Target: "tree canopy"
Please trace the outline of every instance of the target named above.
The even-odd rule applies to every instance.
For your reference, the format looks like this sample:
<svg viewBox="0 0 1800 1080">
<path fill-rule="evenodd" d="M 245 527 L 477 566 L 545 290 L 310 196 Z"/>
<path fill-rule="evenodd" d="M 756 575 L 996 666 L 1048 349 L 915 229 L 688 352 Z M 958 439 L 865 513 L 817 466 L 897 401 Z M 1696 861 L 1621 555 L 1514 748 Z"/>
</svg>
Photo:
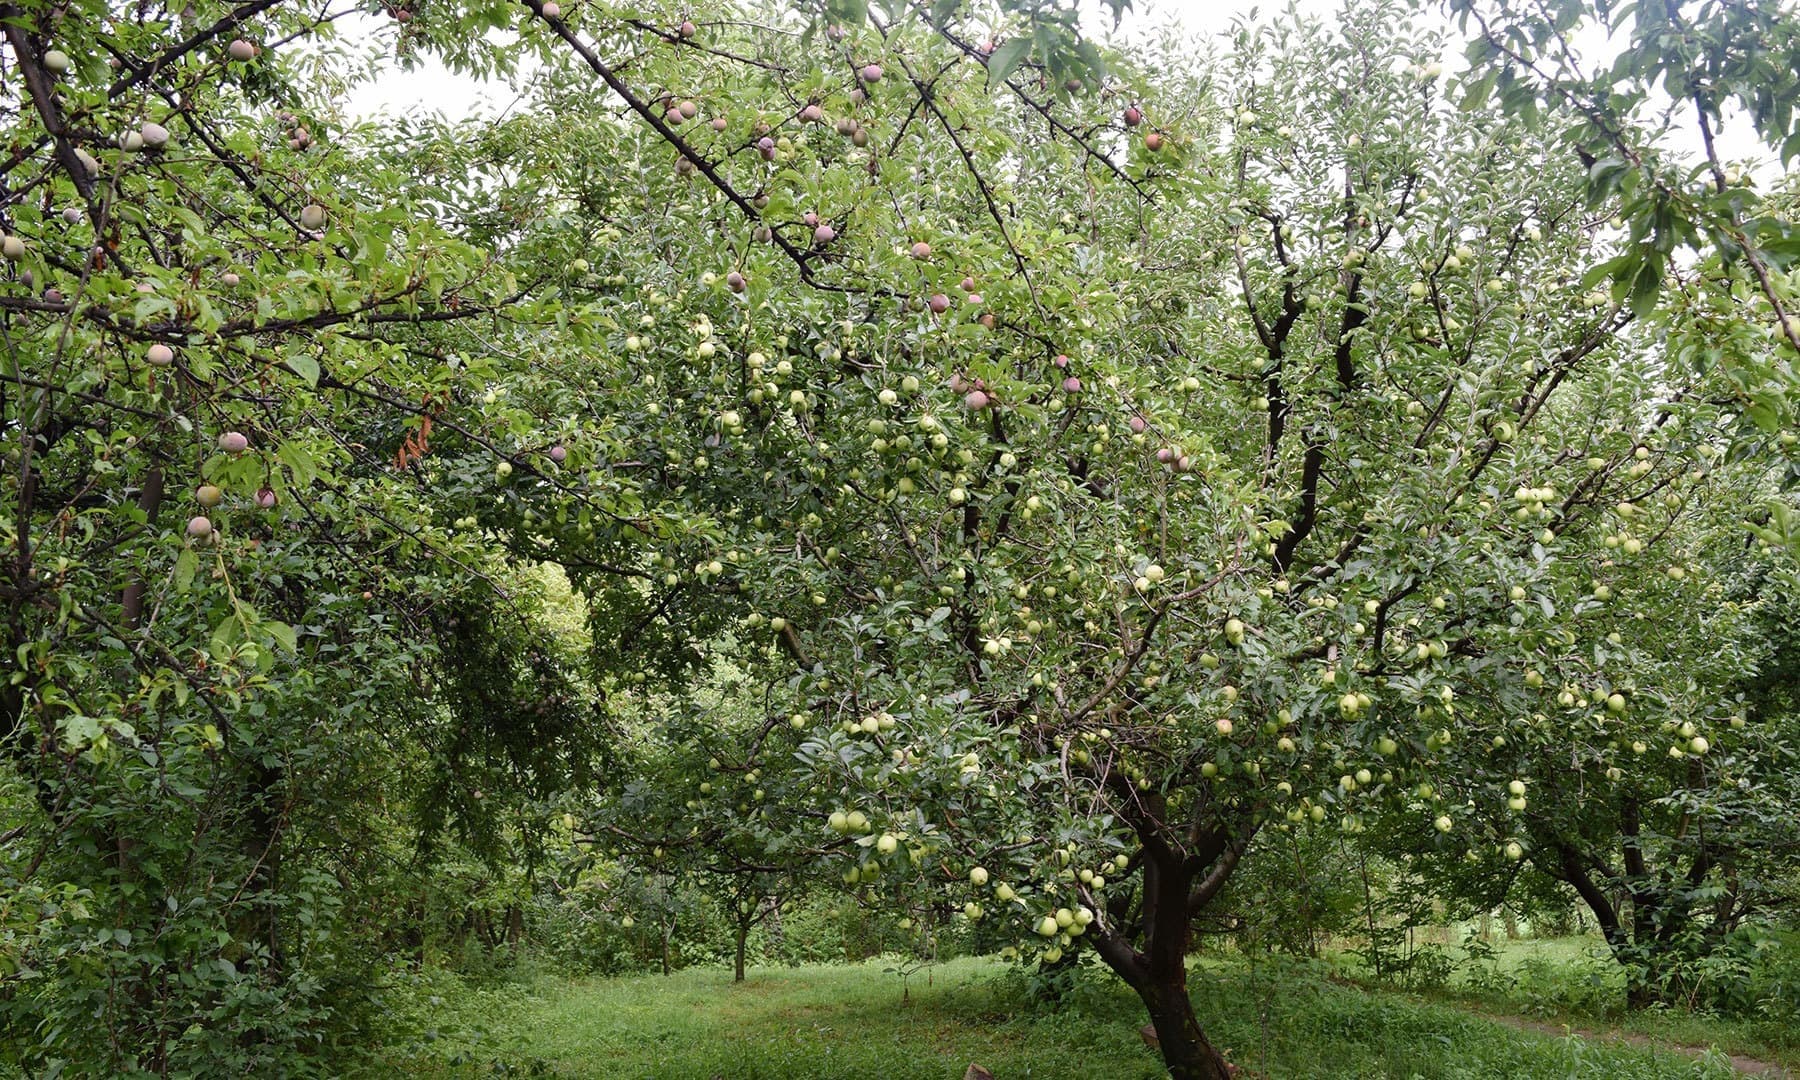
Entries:
<svg viewBox="0 0 1800 1080">
<path fill-rule="evenodd" d="M 522 82 L 527 103 L 489 125 L 401 118 L 348 126 L 330 99 L 368 72 L 310 47 L 352 10 L 255 2 L 180 9 L 22 5 L 9 20 L 4 207 L 4 610 L 11 674 L 0 696 L 9 781 L 29 797 L 0 861 L 0 1023 L 43 1059 L 122 1073 L 298 1071 L 307 1033 L 363 960 L 333 887 L 365 876 L 378 830 L 403 821 L 423 866 L 444 836 L 491 860 L 575 835 L 728 875 L 809 875 L 920 911 L 950 912 L 1051 963 L 1088 945 L 1143 998 L 1174 1076 L 1225 1075 L 1188 1002 L 1184 963 L 1192 923 L 1268 831 L 1337 827 L 1492 883 L 1530 865 L 1581 893 L 1629 891 L 1639 926 L 1607 928 L 1623 960 L 1663 937 L 1699 941 L 1760 904 L 1793 774 L 1793 712 L 1767 675 L 1790 661 L 1769 613 L 1790 610 L 1793 331 L 1788 206 L 1708 146 L 1703 175 L 1654 149 L 1653 86 L 1695 104 L 1704 127 L 1734 101 L 1790 156 L 1791 92 L 1753 45 L 1790 15 L 1749 5 L 1643 7 L 1619 65 L 1575 79 L 1556 50 L 1582 6 L 1540 18 L 1502 5 L 1454 5 L 1477 41 L 1466 76 L 1442 72 L 1449 31 L 1394 0 L 1347 5 L 1338 19 L 1243 23 L 1215 52 L 1135 55 L 1088 38 L 1062 5 L 856 4 L 708 11 L 549 3 L 385 6 L 396 51 Z"/>
</svg>

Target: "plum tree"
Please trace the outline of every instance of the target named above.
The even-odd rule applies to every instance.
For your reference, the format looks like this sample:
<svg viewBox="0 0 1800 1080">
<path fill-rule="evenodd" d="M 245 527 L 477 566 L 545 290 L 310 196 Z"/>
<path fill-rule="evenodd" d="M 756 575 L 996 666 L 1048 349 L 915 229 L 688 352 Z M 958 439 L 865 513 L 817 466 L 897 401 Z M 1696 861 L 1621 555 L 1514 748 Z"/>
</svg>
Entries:
<svg viewBox="0 0 1800 1080">
<path fill-rule="evenodd" d="M 13 662 L 0 693 L 0 772 L 9 795 L 0 829 L 1 1043 L 7 1066 L 95 1075 L 304 1073 L 332 1016 L 354 1017 L 357 980 L 340 981 L 342 920 L 373 898 L 378 848 L 422 823 L 474 841 L 519 807 L 530 781 L 585 769 L 584 714 L 549 655 L 518 644 L 535 634 L 534 593 L 515 597 L 508 557 L 432 513 L 429 472 L 491 469 L 490 441 L 451 413 L 490 382 L 458 327 L 507 309 L 522 327 L 539 321 L 513 268 L 441 223 L 452 190 L 370 138 L 341 129 L 321 91 L 345 70 L 341 60 L 266 55 L 260 63 L 225 62 L 234 40 L 292 41 L 333 22 L 343 11 L 274 4 L 118 9 L 85 2 L 17 10 L 5 21 L 4 62 L 16 92 L 0 115 L 11 151 L 0 168 L 9 258 L 0 304 L 8 346 L 0 360 L 0 636 Z M 465 137 L 434 125 L 405 140 L 457 184 L 471 175 Z M 534 700 L 496 715 L 468 706 L 475 668 Z M 448 632 L 451 609 L 489 625 L 505 665 Z M 331 165 L 280 135 L 299 122 L 340 142 Z M 323 205 L 335 208 L 329 239 L 312 239 Z"/>
</svg>

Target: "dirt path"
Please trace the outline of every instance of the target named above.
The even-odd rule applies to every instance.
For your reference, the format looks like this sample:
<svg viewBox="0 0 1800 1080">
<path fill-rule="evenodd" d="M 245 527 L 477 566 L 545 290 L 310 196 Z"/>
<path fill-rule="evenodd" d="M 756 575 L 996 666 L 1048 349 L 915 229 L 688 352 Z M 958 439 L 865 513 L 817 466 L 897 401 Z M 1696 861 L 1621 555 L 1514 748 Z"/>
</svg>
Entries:
<svg viewBox="0 0 1800 1080">
<path fill-rule="evenodd" d="M 1557 1038 L 1573 1034 L 1593 1043 L 1619 1043 L 1678 1054 L 1698 1060 L 1706 1054 L 1708 1048 L 1668 1043 L 1653 1039 L 1643 1034 L 1612 1029 L 1599 1030 L 1549 1023 L 1516 1016 L 1471 1009 L 1470 1012 L 1485 1019 L 1520 1030 Z M 1727 1054 L 1730 1063 L 1740 1074 L 1772 1080 L 1796 1080 L 1795 1074 L 1785 1066 L 1741 1054 Z"/>
</svg>

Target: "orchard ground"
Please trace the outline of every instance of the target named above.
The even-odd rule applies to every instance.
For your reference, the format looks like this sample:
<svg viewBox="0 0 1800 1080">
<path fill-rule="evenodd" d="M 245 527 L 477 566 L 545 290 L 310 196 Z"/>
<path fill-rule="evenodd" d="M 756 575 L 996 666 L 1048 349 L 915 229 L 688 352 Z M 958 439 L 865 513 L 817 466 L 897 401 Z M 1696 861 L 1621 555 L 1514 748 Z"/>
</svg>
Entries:
<svg viewBox="0 0 1800 1080">
<path fill-rule="evenodd" d="M 712 1078 L 958 1078 L 972 1062 L 1000 1077 L 1156 1078 L 1167 1074 L 1138 1034 L 1142 1013 L 1131 991 L 1097 967 L 1081 975 L 1055 1006 L 1033 996 L 1036 988 L 1016 969 L 988 959 L 964 958 L 916 971 L 903 980 L 891 961 L 754 970 L 747 982 L 733 986 L 728 969 L 692 969 L 665 976 L 586 980 L 540 977 L 478 987 L 426 979 L 396 987 L 397 1018 L 408 1027 L 405 1052 L 374 1067 L 368 1075 Z M 1593 939 L 1504 942 L 1484 968 L 1500 978 L 1457 979 L 1430 993 L 1408 993 L 1360 984 L 1350 957 L 1307 963 L 1235 955 L 1195 958 L 1190 982 L 1196 1013 L 1236 1065 L 1268 1077 L 1666 1078 L 1800 1075 L 1800 1040 L 1791 1032 L 1662 1012 L 1620 1020 L 1608 1014 L 1609 973 L 1589 960 Z"/>
</svg>

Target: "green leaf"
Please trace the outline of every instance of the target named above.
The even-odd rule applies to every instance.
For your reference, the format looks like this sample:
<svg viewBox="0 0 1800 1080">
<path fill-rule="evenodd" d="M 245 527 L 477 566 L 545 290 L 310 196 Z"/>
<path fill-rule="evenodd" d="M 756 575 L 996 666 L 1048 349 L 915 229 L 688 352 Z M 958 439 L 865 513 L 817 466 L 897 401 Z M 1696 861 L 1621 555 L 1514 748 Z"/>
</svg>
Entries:
<svg viewBox="0 0 1800 1080">
<path fill-rule="evenodd" d="M 305 352 L 297 350 L 289 353 L 285 361 L 290 370 L 301 377 L 310 387 L 317 387 L 321 372 L 319 364 L 312 356 Z"/>
<path fill-rule="evenodd" d="M 988 59 L 988 87 L 992 90 L 1003 84 L 1013 71 L 1017 70 L 1029 53 L 1031 42 L 1028 37 L 1014 37 L 1000 44 Z"/>
<path fill-rule="evenodd" d="M 297 634 L 293 627 L 279 621 L 268 621 L 261 624 L 261 629 L 282 651 L 291 653 L 297 650 Z"/>
<path fill-rule="evenodd" d="M 318 467 L 311 454 L 298 442 L 290 439 L 282 442 L 276 449 L 277 457 L 288 467 L 296 486 L 304 487 L 318 476 Z"/>
<path fill-rule="evenodd" d="M 175 588 L 179 592 L 187 592 L 199 567 L 196 552 L 190 547 L 184 547 L 177 557 L 173 572 Z"/>
<path fill-rule="evenodd" d="M 834 23 L 849 28 L 859 27 L 867 21 L 868 0 L 831 0 L 826 6 L 827 17 Z"/>
<path fill-rule="evenodd" d="M 1661 292 L 1663 277 L 1662 259 L 1659 254 L 1645 258 L 1632 281 L 1629 300 L 1633 312 L 1640 319 L 1648 318 L 1654 311 Z"/>
<path fill-rule="evenodd" d="M 1460 105 L 1461 110 L 1472 112 L 1479 110 L 1487 103 L 1493 91 L 1496 75 L 1491 74 L 1468 83 Z"/>
</svg>

